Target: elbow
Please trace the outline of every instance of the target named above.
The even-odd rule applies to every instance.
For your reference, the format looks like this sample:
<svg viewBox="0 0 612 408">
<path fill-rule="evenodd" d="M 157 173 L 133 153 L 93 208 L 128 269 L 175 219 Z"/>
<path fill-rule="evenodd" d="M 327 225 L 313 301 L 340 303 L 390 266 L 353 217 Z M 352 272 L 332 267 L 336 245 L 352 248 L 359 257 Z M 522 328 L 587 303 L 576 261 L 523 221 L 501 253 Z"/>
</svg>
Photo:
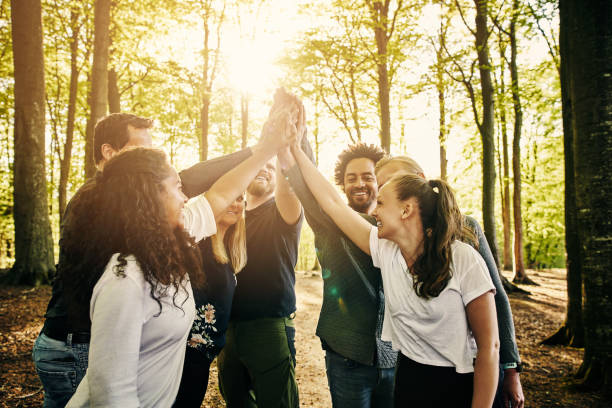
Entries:
<svg viewBox="0 0 612 408">
<path fill-rule="evenodd" d="M 497 336 L 493 338 L 481 345 L 478 345 L 478 357 L 485 359 L 489 361 L 499 363 L 500 342 Z"/>
</svg>

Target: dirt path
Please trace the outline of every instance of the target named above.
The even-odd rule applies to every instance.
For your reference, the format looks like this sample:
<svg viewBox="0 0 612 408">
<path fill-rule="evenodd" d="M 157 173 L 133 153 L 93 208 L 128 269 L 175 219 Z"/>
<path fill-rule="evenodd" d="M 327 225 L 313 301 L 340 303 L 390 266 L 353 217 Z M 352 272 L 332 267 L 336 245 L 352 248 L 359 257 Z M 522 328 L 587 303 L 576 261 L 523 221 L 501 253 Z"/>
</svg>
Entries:
<svg viewBox="0 0 612 408">
<path fill-rule="evenodd" d="M 582 359 L 583 350 L 560 347 L 540 346 L 538 342 L 557 328 L 564 318 L 566 298 L 565 289 L 565 275 L 563 270 L 529 271 L 531 277 L 542 286 L 525 288 L 532 292 L 531 296 L 512 296 L 511 300 L 520 350 L 526 370 L 521 376 L 527 402 L 525 407 L 549 408 L 556 407 L 579 408 L 610 408 L 612 404 L 601 400 L 598 395 L 591 393 L 580 393 L 567 386 L 568 379 L 578 368 Z M 36 289 L 0 287 L 0 407 L 38 407 L 42 405 L 42 391 L 30 357 L 33 343 L 42 325 L 42 319 L 50 294 L 50 287 L 44 287 Z M 296 289 L 298 302 L 298 312 L 296 316 L 297 335 L 296 342 L 298 364 L 297 369 L 301 406 L 306 407 L 326 408 L 331 406 L 325 371 L 323 355 L 315 330 L 321 302 L 322 282 L 321 277 L 298 273 Z M 225 406 L 218 392 L 216 378 L 216 368 L 213 364 L 210 382 L 204 406 L 213 408 Z"/>
</svg>

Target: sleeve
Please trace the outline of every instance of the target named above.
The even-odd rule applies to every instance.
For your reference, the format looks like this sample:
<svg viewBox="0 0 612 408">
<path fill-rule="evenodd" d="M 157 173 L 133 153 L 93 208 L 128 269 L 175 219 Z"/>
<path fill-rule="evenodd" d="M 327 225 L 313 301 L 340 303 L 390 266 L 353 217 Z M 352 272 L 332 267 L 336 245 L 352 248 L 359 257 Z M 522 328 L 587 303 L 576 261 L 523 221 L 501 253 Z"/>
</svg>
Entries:
<svg viewBox="0 0 612 408">
<path fill-rule="evenodd" d="M 370 233 L 370 249 L 372 261 L 374 266 L 381 269 L 381 259 L 379 254 L 380 244 L 380 240 L 378 237 L 378 227 L 372 226 Z"/>
<path fill-rule="evenodd" d="M 251 149 L 247 148 L 240 151 L 216 158 L 198 163 L 191 167 L 180 172 L 179 174 L 182 184 L 184 193 L 190 198 L 194 197 L 208 191 L 213 184 L 222 176 L 252 155 Z"/>
<path fill-rule="evenodd" d="M 187 202 L 183 210 L 184 222 L 185 229 L 195 240 L 197 242 L 216 233 L 216 224 L 213 211 L 208 201 L 204 195 L 201 195 Z"/>
<path fill-rule="evenodd" d="M 304 209 L 306 219 L 315 233 L 325 230 L 337 230 L 338 234 L 340 231 L 332 220 L 327 215 L 318 204 L 314 196 L 306 184 L 302 174 L 298 166 L 294 165 L 284 173 L 293 190 L 299 199 Z"/>
<path fill-rule="evenodd" d="M 495 288 L 490 277 L 484 261 L 480 255 L 471 247 L 467 244 L 458 242 L 454 244 L 452 263 L 455 270 L 452 272 L 458 277 L 464 305 L 466 305 L 476 298 L 487 292 L 491 291 L 495 294 Z"/>
<path fill-rule="evenodd" d="M 478 251 L 484 260 L 488 269 L 491 278 L 496 290 L 495 299 L 499 331 L 500 347 L 500 364 L 513 362 L 520 363 L 520 357 L 515 337 L 515 330 L 512 313 L 508 297 L 505 291 L 494 259 L 485 236 L 478 222 L 472 217 L 466 216 L 465 218 L 467 223 L 474 231 L 478 238 L 479 246 Z"/>
<path fill-rule="evenodd" d="M 145 289 L 129 276 L 117 277 L 111 270 L 112 276 L 99 287 L 95 288 L 90 305 L 92 325 L 91 330 L 91 340 L 89 352 L 89 363 L 87 373 L 91 406 L 139 407 L 137 382 L 140 344 L 142 328 L 145 317 L 144 309 Z M 107 271 L 115 266 L 115 261 L 106 267 Z M 128 262 L 128 267 L 138 268 L 134 263 Z"/>
</svg>

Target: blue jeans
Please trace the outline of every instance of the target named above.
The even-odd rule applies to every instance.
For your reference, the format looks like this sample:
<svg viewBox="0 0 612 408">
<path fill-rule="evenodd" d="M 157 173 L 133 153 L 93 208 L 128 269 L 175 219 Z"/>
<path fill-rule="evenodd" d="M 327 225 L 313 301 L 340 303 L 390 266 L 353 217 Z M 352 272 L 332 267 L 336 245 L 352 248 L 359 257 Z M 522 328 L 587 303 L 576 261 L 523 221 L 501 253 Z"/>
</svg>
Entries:
<svg viewBox="0 0 612 408">
<path fill-rule="evenodd" d="M 334 408 L 364 408 L 393 407 L 394 384 L 395 368 L 381 368 L 362 364 L 344 357 L 330 350 L 326 350 L 325 361 L 329 387 Z"/>
<path fill-rule="evenodd" d="M 85 343 L 72 344 L 70 334 L 65 342 L 53 339 L 41 332 L 35 342 L 32 354 L 37 373 L 43 386 L 45 394 L 43 408 L 64 407 L 75 392 L 78 385 L 84 376 L 87 369 L 89 344 Z"/>
</svg>

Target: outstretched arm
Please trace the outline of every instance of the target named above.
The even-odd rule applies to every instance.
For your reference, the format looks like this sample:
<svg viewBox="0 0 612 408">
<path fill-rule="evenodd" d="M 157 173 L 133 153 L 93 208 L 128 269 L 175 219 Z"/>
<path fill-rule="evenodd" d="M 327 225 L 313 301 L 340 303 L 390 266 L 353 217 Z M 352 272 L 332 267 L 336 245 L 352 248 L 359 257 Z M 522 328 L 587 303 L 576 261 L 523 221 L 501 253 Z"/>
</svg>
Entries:
<svg viewBox="0 0 612 408">
<path fill-rule="evenodd" d="M 179 172 L 182 184 L 183 191 L 187 197 L 191 198 L 201 194 L 210 189 L 215 182 L 226 173 L 251 156 L 257 147 L 254 146 L 226 155 L 216 158 L 200 162 L 190 167 Z"/>
<path fill-rule="evenodd" d="M 288 112 L 284 108 L 271 112 L 270 116 L 264 127 L 262 136 L 257 148 L 253 150 L 252 156 L 247 159 L 218 179 L 205 194 L 215 216 L 217 216 L 241 194 L 245 191 L 249 184 L 264 165 L 282 149 L 295 139 L 296 135 L 295 126 L 291 124 Z"/>
<path fill-rule="evenodd" d="M 325 178 L 318 170 L 298 145 L 293 144 L 291 150 L 296 161 L 310 190 L 323 210 L 354 243 L 365 253 L 370 254 L 369 240 L 369 236 L 372 226 L 356 212 L 349 207 L 342 199 L 336 190 Z"/>
</svg>

